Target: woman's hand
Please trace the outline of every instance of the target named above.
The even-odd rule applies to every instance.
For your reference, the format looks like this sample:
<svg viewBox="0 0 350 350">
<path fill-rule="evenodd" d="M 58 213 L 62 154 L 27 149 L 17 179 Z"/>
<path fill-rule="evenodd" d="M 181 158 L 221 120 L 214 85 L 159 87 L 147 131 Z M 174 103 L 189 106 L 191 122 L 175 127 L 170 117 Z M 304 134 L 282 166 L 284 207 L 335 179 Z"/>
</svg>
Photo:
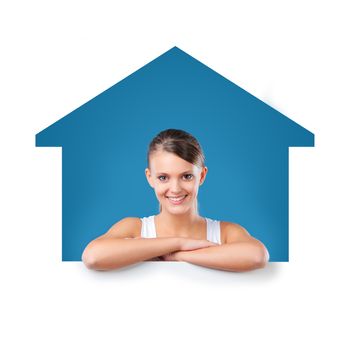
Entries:
<svg viewBox="0 0 350 350">
<path fill-rule="evenodd" d="M 217 243 L 209 242 L 211 241 L 205 240 L 194 239 L 183 237 L 179 237 L 180 243 L 180 251 L 185 251 L 199 249 L 218 245 Z M 135 239 L 142 239 L 144 238 L 139 236 L 134 238 Z"/>
<path fill-rule="evenodd" d="M 183 251 L 185 251 L 199 249 L 214 246 L 218 245 L 218 244 L 211 242 L 207 240 L 189 239 L 191 238 L 180 237 L 180 250 Z"/>
<path fill-rule="evenodd" d="M 218 244 L 205 240 L 192 239 L 181 237 L 180 250 L 161 256 L 160 258 L 165 261 L 182 261 L 181 256 L 182 251 L 187 251 L 205 248 L 218 245 Z"/>
<path fill-rule="evenodd" d="M 184 251 L 188 251 L 200 249 L 219 245 L 216 243 L 211 242 L 207 240 L 204 240 L 194 239 L 183 237 L 179 237 L 180 243 L 180 249 L 177 251 L 172 252 L 158 257 L 159 260 L 166 261 L 181 261 L 181 252 Z M 143 239 L 143 238 L 139 236 L 134 238 L 135 239 Z"/>
</svg>

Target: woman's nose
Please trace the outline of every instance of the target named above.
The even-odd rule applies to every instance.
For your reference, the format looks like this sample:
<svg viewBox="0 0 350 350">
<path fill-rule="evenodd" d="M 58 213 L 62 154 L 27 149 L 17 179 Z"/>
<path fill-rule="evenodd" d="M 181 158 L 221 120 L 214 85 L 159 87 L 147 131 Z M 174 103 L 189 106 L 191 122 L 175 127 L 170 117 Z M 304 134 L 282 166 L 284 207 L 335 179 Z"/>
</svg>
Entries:
<svg viewBox="0 0 350 350">
<path fill-rule="evenodd" d="M 179 181 L 175 180 L 177 181 L 172 181 L 170 187 L 171 192 L 175 193 L 174 194 L 182 192 L 181 191 L 181 187 Z"/>
</svg>

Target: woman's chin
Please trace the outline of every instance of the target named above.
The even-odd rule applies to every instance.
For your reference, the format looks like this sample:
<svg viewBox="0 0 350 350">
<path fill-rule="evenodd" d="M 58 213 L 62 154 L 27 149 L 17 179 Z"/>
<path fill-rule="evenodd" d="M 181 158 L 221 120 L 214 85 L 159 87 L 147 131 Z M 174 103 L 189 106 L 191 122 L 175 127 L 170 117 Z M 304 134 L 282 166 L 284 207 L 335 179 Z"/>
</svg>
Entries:
<svg viewBox="0 0 350 350">
<path fill-rule="evenodd" d="M 167 206 L 167 210 L 169 213 L 176 214 L 183 214 L 189 211 L 190 208 L 187 206 L 179 205 L 177 206 Z"/>
</svg>

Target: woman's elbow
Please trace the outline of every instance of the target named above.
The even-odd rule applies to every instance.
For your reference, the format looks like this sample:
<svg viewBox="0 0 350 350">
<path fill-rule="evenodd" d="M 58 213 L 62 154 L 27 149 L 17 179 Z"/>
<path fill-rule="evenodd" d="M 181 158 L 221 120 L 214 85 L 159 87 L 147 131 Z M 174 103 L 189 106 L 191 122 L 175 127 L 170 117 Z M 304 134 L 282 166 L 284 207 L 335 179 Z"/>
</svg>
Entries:
<svg viewBox="0 0 350 350">
<path fill-rule="evenodd" d="M 95 270 L 99 269 L 98 268 L 98 258 L 96 252 L 93 248 L 92 244 L 90 243 L 84 250 L 82 256 L 82 261 L 88 269 Z"/>
<path fill-rule="evenodd" d="M 265 246 L 262 243 L 258 245 L 257 250 L 255 256 L 255 262 L 256 268 L 264 268 L 268 264 L 269 258 L 269 253 Z"/>
</svg>

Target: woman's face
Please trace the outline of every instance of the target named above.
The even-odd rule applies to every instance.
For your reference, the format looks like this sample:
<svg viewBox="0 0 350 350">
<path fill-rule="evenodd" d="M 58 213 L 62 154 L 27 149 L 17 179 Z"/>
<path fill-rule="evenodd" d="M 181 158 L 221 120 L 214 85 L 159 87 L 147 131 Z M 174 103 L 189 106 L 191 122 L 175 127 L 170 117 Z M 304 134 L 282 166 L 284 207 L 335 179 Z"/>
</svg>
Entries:
<svg viewBox="0 0 350 350">
<path fill-rule="evenodd" d="M 157 198 L 162 207 L 162 209 L 174 214 L 182 214 L 190 210 L 195 207 L 196 203 L 199 185 L 203 184 L 207 171 L 207 167 L 200 168 L 186 161 L 174 154 L 164 151 L 156 151 L 150 157 L 150 168 L 146 168 L 146 176 L 149 183 L 154 190 Z"/>
</svg>

